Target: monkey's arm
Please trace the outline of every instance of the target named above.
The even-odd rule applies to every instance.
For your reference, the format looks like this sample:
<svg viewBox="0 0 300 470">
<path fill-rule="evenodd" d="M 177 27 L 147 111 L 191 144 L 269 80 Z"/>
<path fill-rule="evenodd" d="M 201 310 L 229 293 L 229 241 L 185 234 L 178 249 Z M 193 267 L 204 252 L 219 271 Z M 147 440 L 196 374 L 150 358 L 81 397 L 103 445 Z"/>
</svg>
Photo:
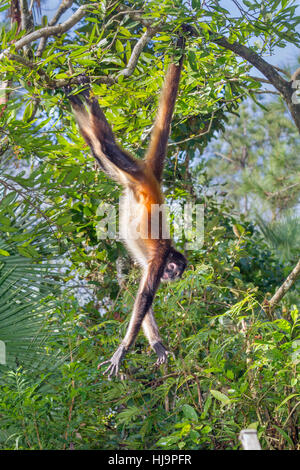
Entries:
<svg viewBox="0 0 300 470">
<path fill-rule="evenodd" d="M 117 376 L 120 368 L 121 362 L 126 353 L 134 342 L 144 320 L 146 315 L 151 312 L 151 308 L 155 294 L 159 285 L 163 270 L 164 264 L 164 255 L 162 255 L 163 262 L 159 264 L 154 262 L 149 264 L 147 269 L 140 283 L 139 289 L 134 306 L 131 318 L 125 336 L 120 345 L 110 359 L 99 364 L 98 368 L 102 367 L 103 365 L 108 364 L 107 368 L 104 372 L 104 374 L 108 374 L 108 377 Z M 159 339 L 153 348 L 159 356 L 158 363 L 165 362 L 166 357 L 166 350 L 162 345 Z M 165 358 L 163 359 L 165 353 Z"/>
<path fill-rule="evenodd" d="M 167 150 L 167 146 L 173 112 L 177 96 L 183 59 L 183 55 L 177 64 L 173 63 L 170 64 L 166 75 L 161 95 L 160 102 L 153 130 L 151 134 L 151 140 L 146 155 L 146 160 L 148 164 L 152 169 L 159 182 L 161 180 L 165 157 Z M 184 41 L 181 37 L 180 40 L 181 48 L 183 48 Z"/>
</svg>

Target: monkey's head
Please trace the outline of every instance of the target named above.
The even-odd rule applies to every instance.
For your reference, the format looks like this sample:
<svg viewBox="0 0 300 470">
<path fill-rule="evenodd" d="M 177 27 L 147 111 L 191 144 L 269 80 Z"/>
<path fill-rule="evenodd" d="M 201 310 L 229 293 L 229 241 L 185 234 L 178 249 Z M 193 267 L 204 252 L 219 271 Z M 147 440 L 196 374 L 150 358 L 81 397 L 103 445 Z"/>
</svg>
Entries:
<svg viewBox="0 0 300 470">
<path fill-rule="evenodd" d="M 184 255 L 177 251 L 171 247 L 166 260 L 164 270 L 161 279 L 162 282 L 175 281 L 181 277 L 187 265 L 187 260 Z"/>
</svg>

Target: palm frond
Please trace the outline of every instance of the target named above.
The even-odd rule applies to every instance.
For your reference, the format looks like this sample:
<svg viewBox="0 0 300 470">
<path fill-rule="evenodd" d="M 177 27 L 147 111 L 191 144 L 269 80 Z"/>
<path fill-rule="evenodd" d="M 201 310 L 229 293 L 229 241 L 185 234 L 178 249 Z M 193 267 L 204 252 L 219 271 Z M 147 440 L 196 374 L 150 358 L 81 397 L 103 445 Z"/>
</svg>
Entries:
<svg viewBox="0 0 300 470">
<path fill-rule="evenodd" d="M 34 207 L 16 193 L 4 191 L 5 187 L 2 187 L 2 196 L 0 210 L 0 339 L 1 343 L 0 368 L 14 368 L 19 365 L 26 367 L 30 366 L 31 370 L 35 368 L 42 362 L 49 359 L 46 352 L 46 346 L 49 335 L 58 334 L 50 327 L 49 317 L 55 306 L 56 297 L 59 289 L 59 265 L 55 257 L 54 242 L 49 225 L 40 217 L 35 214 Z"/>
<path fill-rule="evenodd" d="M 290 214 L 276 221 L 271 223 L 266 222 L 260 215 L 256 216 L 257 223 L 266 240 L 281 256 L 285 260 L 291 260 L 295 256 L 299 255 L 300 249 L 300 218 Z"/>
<path fill-rule="evenodd" d="M 15 255 L 5 257 L 0 255 L 0 340 L 5 344 L 5 364 L 11 367 L 17 364 L 26 364 L 33 361 L 39 354 L 43 354 L 45 341 L 50 332 L 46 320 L 50 312 L 54 305 L 54 299 L 53 295 L 58 287 L 51 278 L 51 274 L 57 271 L 50 266 L 36 264 L 27 258 Z"/>
</svg>

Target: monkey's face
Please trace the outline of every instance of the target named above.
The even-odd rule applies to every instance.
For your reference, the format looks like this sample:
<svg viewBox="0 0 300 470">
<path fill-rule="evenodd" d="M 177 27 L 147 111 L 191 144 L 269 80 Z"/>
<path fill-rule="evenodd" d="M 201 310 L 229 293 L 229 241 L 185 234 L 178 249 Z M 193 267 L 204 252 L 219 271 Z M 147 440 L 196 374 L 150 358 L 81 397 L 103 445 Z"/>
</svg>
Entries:
<svg viewBox="0 0 300 470">
<path fill-rule="evenodd" d="M 181 277 L 187 265 L 187 261 L 185 257 L 180 253 L 172 248 L 167 258 L 165 266 L 161 280 L 162 282 L 175 281 Z"/>
</svg>

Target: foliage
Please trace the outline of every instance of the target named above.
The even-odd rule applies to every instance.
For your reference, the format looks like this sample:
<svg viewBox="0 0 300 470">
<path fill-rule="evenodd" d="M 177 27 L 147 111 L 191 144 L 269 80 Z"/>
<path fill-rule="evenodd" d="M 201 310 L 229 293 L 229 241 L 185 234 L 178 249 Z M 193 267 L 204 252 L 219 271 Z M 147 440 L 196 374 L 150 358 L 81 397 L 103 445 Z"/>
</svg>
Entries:
<svg viewBox="0 0 300 470">
<path fill-rule="evenodd" d="M 265 221 L 258 217 L 258 223 L 261 230 L 265 237 L 274 248 L 280 253 L 282 260 L 296 260 L 299 253 L 300 243 L 300 218 L 287 212 L 287 215 L 281 219 L 272 223 L 268 224 Z"/>
<path fill-rule="evenodd" d="M 300 192 L 300 185 L 298 176 L 300 169 L 300 141 L 299 134 L 287 113 L 282 100 L 268 100 L 261 109 L 257 104 L 244 103 L 240 108 L 239 115 L 232 117 L 226 128 L 226 132 L 213 142 L 208 151 L 208 167 L 209 175 L 216 177 L 217 182 L 239 209 L 246 214 L 257 215 L 257 207 L 264 214 L 264 218 L 270 218 L 275 221 L 285 214 L 299 202 Z"/>
<path fill-rule="evenodd" d="M 281 260 L 296 263 L 299 255 L 299 219 L 297 215 L 300 193 L 300 185 L 298 176 L 300 168 L 300 146 L 299 134 L 291 120 L 282 101 L 277 99 L 255 104 L 246 103 L 241 105 L 238 116 L 232 117 L 226 127 L 226 131 L 213 140 L 204 155 L 207 171 L 221 197 L 229 198 L 238 210 L 254 219 L 271 247 L 277 251 Z M 196 166 L 194 173 L 198 170 Z"/>
<path fill-rule="evenodd" d="M 53 295 L 58 291 L 58 266 L 53 265 L 54 255 L 47 262 L 47 257 L 51 252 L 51 238 L 47 238 L 47 229 L 41 226 L 37 228 L 37 219 L 34 215 L 32 209 L 26 208 L 15 192 L 10 192 L 1 199 L 0 214 L 0 338 L 5 344 L 5 366 L 0 367 L 14 367 L 18 364 L 35 367 L 40 358 L 43 358 L 46 337 L 51 333 L 45 317 L 54 308 Z"/>
<path fill-rule="evenodd" d="M 126 359 L 123 369 L 126 379 L 109 381 L 97 371 L 97 362 L 108 355 L 124 333 L 127 323 L 123 315 L 130 311 L 138 279 L 136 275 L 127 280 L 127 293 L 122 290 L 124 298 L 111 293 L 112 303 L 107 302 L 105 316 L 99 316 L 99 308 L 93 300 L 80 307 L 77 299 L 69 294 L 57 302 L 56 312 L 51 316 L 51 326 L 64 325 L 64 337 L 48 339 L 48 351 L 63 350 L 65 359 L 53 372 L 43 369 L 38 379 L 31 369 L 20 369 L 9 372 L 2 379 L 0 414 L 2 418 L 2 445 L 6 448 L 87 448 L 115 449 L 119 447 L 131 449 L 159 448 L 164 449 L 227 449 L 239 447 L 237 436 L 241 429 L 250 426 L 257 427 L 262 445 L 267 448 L 294 448 L 296 441 L 297 377 L 296 368 L 299 361 L 299 320 L 297 308 L 289 309 L 288 304 L 278 318 L 268 319 L 259 305 L 265 293 L 281 282 L 283 275 L 282 269 L 247 223 L 240 221 L 239 228 L 243 235 L 237 240 L 231 227 L 239 221 L 231 216 L 225 216 L 226 206 L 219 207 L 211 200 L 206 218 L 208 226 L 207 238 L 201 252 L 190 253 L 190 269 L 179 283 L 160 289 L 155 304 L 155 311 L 165 339 L 174 355 L 170 359 L 169 366 L 158 371 L 153 368 L 154 357 L 141 355 L 148 347 L 142 335 Z"/>
</svg>

